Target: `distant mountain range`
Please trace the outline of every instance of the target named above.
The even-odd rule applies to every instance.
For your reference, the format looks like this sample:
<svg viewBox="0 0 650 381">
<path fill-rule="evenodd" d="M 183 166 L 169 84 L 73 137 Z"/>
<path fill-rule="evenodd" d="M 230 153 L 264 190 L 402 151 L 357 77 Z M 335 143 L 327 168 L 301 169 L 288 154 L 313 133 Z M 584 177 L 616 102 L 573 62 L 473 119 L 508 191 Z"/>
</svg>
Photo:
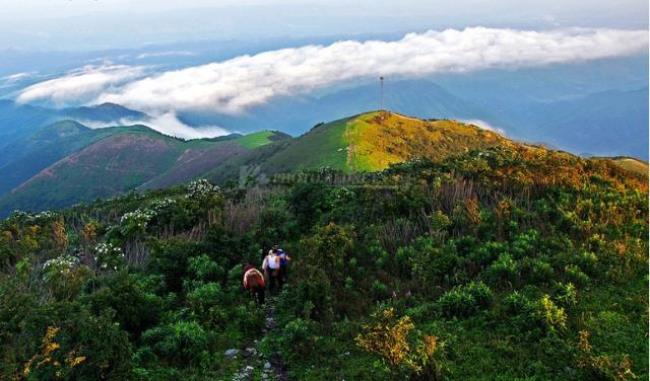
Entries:
<svg viewBox="0 0 650 381">
<path fill-rule="evenodd" d="M 21 144 L 33 134 L 46 125 L 63 120 L 87 121 L 108 123 L 128 119 L 134 120 L 147 118 L 146 114 L 114 104 L 106 103 L 90 107 L 83 107 L 56 109 L 42 107 L 25 104 L 18 104 L 12 101 L 0 99 L 0 166 L 12 157 L 4 151 L 8 147 Z"/>
<path fill-rule="evenodd" d="M 183 183 L 195 178 L 204 177 L 218 183 L 300 170 L 327 167 L 348 172 L 383 170 L 392 164 L 424 157 L 435 161 L 473 149 L 520 144 L 494 132 L 472 125 L 449 120 L 423 120 L 391 112 L 370 112 L 316 126 L 296 139 L 282 132 L 266 130 L 244 135 L 234 134 L 220 138 L 191 140 L 187 141 L 167 136 L 142 125 L 92 129 L 74 121 L 63 120 L 35 129 L 29 136 L 16 136 L 14 142 L 0 151 L 0 215 L 5 215 L 15 209 L 36 210 L 65 207 L 76 203 L 114 196 L 136 189 L 156 189 Z M 88 114 L 108 110 L 117 118 L 134 111 L 111 105 L 67 111 Z M 635 171 L 647 173 L 647 163 L 635 159 L 621 158 L 622 166 Z"/>
<path fill-rule="evenodd" d="M 198 129 L 208 125 L 238 132 L 221 138 L 186 141 L 164 135 L 145 126 L 156 128 L 154 118 L 140 111 L 109 103 L 84 107 L 54 108 L 0 100 L 0 213 L 5 214 L 14 208 L 37 209 L 66 206 L 74 203 L 117 194 L 133 189 L 165 187 L 203 175 L 219 183 L 251 175 L 325 166 L 346 170 L 376 170 L 376 157 L 356 160 L 364 144 L 349 142 L 356 135 L 336 134 L 347 129 L 350 115 L 357 115 L 380 107 L 379 88 L 377 83 L 351 83 L 344 87 L 332 88 L 308 95 L 279 98 L 241 114 L 231 115 L 206 112 L 186 112 L 176 115 L 180 121 Z M 648 157 L 648 87 L 638 87 L 637 69 L 629 69 L 631 63 L 623 63 L 617 70 L 625 82 L 617 85 L 609 80 L 591 81 L 603 71 L 591 66 L 578 73 L 579 67 L 506 73 L 500 72 L 439 78 L 437 82 L 427 79 L 386 81 L 384 103 L 392 112 L 429 119 L 454 119 L 501 131 L 510 139 L 539 143 L 585 156 L 636 157 L 646 161 Z M 434 136 L 417 136 L 420 146 L 415 151 L 395 146 L 391 148 L 400 152 L 399 160 L 405 160 L 425 149 L 427 157 L 435 157 L 432 147 L 440 153 L 448 152 L 447 147 Z M 384 131 L 385 136 L 366 135 L 388 142 L 400 141 L 401 135 L 391 136 L 396 131 Z M 452 130 L 443 130 L 446 138 L 458 141 Z M 411 125 L 410 119 L 402 119 L 392 127 Z M 572 82 L 562 82 L 558 78 L 573 78 Z M 381 151 L 388 143 L 372 148 Z M 322 121 L 340 120 L 323 126 Z M 460 148 L 457 144 L 451 144 L 452 151 Z M 474 142 L 466 147 L 482 146 Z"/>
<path fill-rule="evenodd" d="M 527 90 L 533 86 L 523 84 L 521 89 L 507 87 L 502 89 L 491 82 L 469 85 L 458 79 L 448 82 L 444 87 L 427 79 L 387 82 L 385 88 L 385 106 L 392 111 L 424 118 L 450 118 L 460 120 L 471 120 L 503 130 L 509 137 L 526 141 L 543 142 L 558 148 L 585 155 L 628 155 L 648 160 L 648 87 L 587 92 L 582 89 L 566 96 L 546 93 L 528 94 Z M 215 124 L 230 130 L 248 132 L 264 129 L 280 130 L 295 136 L 304 133 L 308 127 L 320 122 L 341 118 L 380 107 L 379 88 L 377 84 L 367 84 L 348 88 L 332 89 L 322 94 L 282 98 L 260 106 L 242 115 L 224 115 L 204 113 L 186 113 L 179 116 L 185 123 L 197 126 Z"/>
</svg>

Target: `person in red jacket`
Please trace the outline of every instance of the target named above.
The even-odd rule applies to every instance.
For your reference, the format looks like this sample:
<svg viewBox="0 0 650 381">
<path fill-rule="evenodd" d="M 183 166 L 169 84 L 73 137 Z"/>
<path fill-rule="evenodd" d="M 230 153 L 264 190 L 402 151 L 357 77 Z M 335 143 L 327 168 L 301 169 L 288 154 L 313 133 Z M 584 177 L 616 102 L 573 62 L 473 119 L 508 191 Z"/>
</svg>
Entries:
<svg viewBox="0 0 650 381">
<path fill-rule="evenodd" d="M 265 297 L 265 282 L 264 275 L 251 264 L 247 264 L 244 268 L 243 281 L 243 285 L 244 289 L 248 290 L 251 294 L 258 304 L 263 305 Z"/>
</svg>

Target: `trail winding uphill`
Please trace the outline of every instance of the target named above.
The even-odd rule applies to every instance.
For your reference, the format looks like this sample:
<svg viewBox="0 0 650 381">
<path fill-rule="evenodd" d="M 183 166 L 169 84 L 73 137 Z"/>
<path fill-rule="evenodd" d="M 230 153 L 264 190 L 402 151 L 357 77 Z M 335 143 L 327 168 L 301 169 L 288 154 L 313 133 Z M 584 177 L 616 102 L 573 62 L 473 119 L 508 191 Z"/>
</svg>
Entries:
<svg viewBox="0 0 650 381">
<path fill-rule="evenodd" d="M 245 363 L 238 372 L 233 375 L 232 381 L 247 381 L 255 379 L 256 369 L 261 369 L 261 376 L 262 380 L 292 381 L 287 372 L 287 368 L 280 354 L 276 352 L 267 357 L 261 353 L 259 346 L 266 336 L 272 333 L 276 329 L 275 310 L 275 303 L 276 301 L 274 297 L 269 297 L 264 305 L 265 317 L 265 321 L 264 336 L 259 340 L 255 340 L 255 347 L 246 348 L 244 355 L 246 359 Z"/>
</svg>

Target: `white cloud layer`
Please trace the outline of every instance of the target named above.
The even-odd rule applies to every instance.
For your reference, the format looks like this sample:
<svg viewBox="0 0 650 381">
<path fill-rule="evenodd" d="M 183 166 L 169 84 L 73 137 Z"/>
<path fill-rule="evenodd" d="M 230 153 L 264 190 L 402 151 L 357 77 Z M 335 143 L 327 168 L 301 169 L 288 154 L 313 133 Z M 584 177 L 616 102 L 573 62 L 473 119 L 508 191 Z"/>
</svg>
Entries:
<svg viewBox="0 0 650 381">
<path fill-rule="evenodd" d="M 211 138 L 230 134 L 231 132 L 223 128 L 215 126 L 207 126 L 195 127 L 189 126 L 180 121 L 173 112 L 167 112 L 154 117 L 143 119 L 121 119 L 116 121 L 106 122 L 102 122 L 90 120 L 78 120 L 78 122 L 90 128 L 96 129 L 99 128 L 106 128 L 118 126 L 144 125 L 165 135 L 177 137 L 183 139 L 188 139 Z"/>
<path fill-rule="evenodd" d="M 26 88 L 20 92 L 17 101 L 22 103 L 40 100 L 48 100 L 55 104 L 60 105 L 71 103 L 83 103 L 91 101 L 106 91 L 111 91 L 113 87 L 122 85 L 143 75 L 143 66 L 114 65 L 109 63 L 100 65 L 88 65 L 70 72 L 63 76 L 37 83 Z"/>
<path fill-rule="evenodd" d="M 646 51 L 648 46 L 648 30 L 584 29 L 565 29 L 539 32 L 475 27 L 461 30 L 432 31 L 408 34 L 398 41 L 342 41 L 327 46 L 315 45 L 270 51 L 250 56 L 246 55 L 223 61 L 142 77 L 142 67 L 115 66 L 93 67 L 55 79 L 36 84 L 24 90 L 18 98 L 22 101 L 45 99 L 60 103 L 91 99 L 95 103 L 112 102 L 159 115 L 178 110 L 209 110 L 223 113 L 236 114 L 280 96 L 287 96 L 307 92 L 353 79 L 383 76 L 416 77 L 436 73 L 472 71 L 493 68 L 516 68 L 575 62 L 628 55 Z"/>
<path fill-rule="evenodd" d="M 14 83 L 30 77 L 35 73 L 31 72 L 21 72 L 1 77 L 0 76 L 0 80 L 1 80 L 7 83 Z"/>
</svg>

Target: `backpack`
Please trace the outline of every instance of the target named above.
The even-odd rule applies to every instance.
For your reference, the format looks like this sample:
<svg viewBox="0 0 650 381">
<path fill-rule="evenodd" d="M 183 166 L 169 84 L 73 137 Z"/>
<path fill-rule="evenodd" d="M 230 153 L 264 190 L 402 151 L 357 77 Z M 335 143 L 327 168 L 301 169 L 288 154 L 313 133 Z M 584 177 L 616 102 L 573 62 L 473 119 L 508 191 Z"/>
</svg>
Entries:
<svg viewBox="0 0 650 381">
<path fill-rule="evenodd" d="M 278 256 L 280 257 L 280 266 L 282 267 L 286 267 L 287 263 L 288 263 L 287 256 L 286 252 L 280 248 Z"/>
</svg>

